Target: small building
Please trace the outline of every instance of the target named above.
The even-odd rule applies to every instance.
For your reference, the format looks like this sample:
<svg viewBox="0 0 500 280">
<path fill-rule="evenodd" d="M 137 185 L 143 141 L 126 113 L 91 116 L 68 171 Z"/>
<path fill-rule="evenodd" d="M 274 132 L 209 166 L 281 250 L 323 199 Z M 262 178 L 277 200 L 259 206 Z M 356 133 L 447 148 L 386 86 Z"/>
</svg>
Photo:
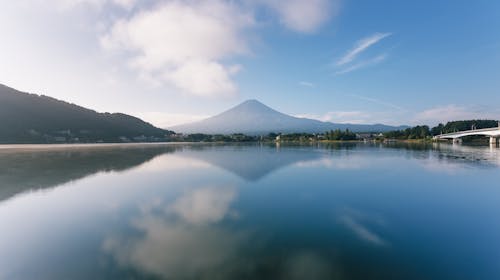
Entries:
<svg viewBox="0 0 500 280">
<path fill-rule="evenodd" d="M 55 138 L 54 136 L 54 141 L 57 142 L 66 142 L 66 137 L 60 136 L 56 136 Z"/>
<path fill-rule="evenodd" d="M 139 136 L 137 136 L 133 138 L 134 141 L 141 142 L 145 142 L 147 139 L 147 137 L 143 135 Z"/>
</svg>

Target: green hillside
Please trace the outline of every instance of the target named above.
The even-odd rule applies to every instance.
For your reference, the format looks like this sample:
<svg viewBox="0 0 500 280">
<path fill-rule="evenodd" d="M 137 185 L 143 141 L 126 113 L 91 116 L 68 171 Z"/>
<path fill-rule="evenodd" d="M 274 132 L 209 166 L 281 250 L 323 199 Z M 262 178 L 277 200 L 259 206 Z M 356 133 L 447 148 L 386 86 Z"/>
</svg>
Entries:
<svg viewBox="0 0 500 280">
<path fill-rule="evenodd" d="M 101 113 L 46 96 L 26 93 L 4 86 L 0 84 L 0 143 L 65 143 L 120 142 L 148 142 L 165 141 L 172 132 L 158 128 L 133 116 L 119 113 Z"/>
</svg>

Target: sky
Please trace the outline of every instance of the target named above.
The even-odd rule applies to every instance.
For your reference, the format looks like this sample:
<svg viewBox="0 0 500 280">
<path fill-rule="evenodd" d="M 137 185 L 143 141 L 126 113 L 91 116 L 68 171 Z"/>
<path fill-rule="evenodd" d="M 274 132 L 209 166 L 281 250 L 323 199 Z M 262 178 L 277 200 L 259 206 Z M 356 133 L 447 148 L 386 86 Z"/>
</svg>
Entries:
<svg viewBox="0 0 500 280">
<path fill-rule="evenodd" d="M 273 108 L 291 115 L 341 123 L 381 123 L 393 125 L 431 125 L 452 120 L 478 118 L 500 118 L 500 1 L 425 0 L 415 1 L 379 0 L 82 0 L 19 0 L 0 2 L 0 83 L 27 92 L 47 95 L 102 112 L 121 112 L 134 115 L 161 127 L 194 121 L 219 113 L 248 99 L 256 99 Z"/>
</svg>

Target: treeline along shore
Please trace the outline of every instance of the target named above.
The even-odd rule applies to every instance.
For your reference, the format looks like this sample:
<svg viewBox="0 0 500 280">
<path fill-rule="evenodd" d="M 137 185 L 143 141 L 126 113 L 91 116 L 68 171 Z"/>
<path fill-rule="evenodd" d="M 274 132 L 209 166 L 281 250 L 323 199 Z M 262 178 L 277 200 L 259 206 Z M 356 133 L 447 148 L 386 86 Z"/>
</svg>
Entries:
<svg viewBox="0 0 500 280">
<path fill-rule="evenodd" d="M 420 125 L 400 130 L 396 130 L 383 133 L 375 132 L 357 133 L 347 130 L 333 130 L 322 133 L 313 134 L 309 133 L 270 133 L 266 135 L 247 135 L 238 133 L 229 135 L 193 134 L 171 134 L 171 141 L 188 142 L 335 142 L 358 141 L 405 141 L 414 142 L 433 141 L 433 137 L 438 135 L 443 134 L 474 129 L 479 129 L 497 127 L 499 123 L 497 120 L 462 120 L 460 121 L 452 121 L 445 124 L 440 124 L 431 128 L 426 125 Z M 466 137 L 465 141 L 479 141 L 485 137 Z"/>
</svg>

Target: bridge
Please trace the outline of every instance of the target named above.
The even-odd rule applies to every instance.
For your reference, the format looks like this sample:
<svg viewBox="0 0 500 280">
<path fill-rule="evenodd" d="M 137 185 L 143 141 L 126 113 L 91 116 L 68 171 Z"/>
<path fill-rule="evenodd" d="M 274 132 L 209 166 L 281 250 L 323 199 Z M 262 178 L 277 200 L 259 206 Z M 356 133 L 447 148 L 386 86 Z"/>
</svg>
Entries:
<svg viewBox="0 0 500 280">
<path fill-rule="evenodd" d="M 436 140 L 443 139 L 449 139 L 453 140 L 453 143 L 460 143 L 462 142 L 462 138 L 468 136 L 474 136 L 478 135 L 488 137 L 490 138 L 490 145 L 497 145 L 499 141 L 500 137 L 500 122 L 498 127 L 481 129 L 474 129 L 465 131 L 461 131 L 434 136 L 435 141 Z"/>
</svg>

